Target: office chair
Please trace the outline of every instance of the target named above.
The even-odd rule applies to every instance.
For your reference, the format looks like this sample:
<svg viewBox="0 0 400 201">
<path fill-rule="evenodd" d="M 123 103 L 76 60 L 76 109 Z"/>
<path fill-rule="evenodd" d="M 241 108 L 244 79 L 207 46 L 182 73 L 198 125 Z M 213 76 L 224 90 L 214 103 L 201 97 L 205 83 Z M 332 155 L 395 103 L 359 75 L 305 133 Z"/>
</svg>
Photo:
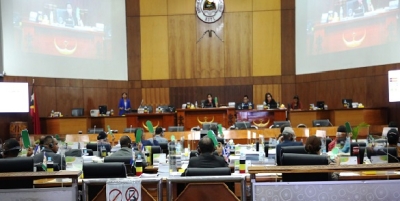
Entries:
<svg viewBox="0 0 400 201">
<path fill-rule="evenodd" d="M 88 134 L 99 134 L 100 132 L 104 132 L 104 129 L 102 128 L 92 128 L 88 129 Z"/>
<path fill-rule="evenodd" d="M 132 173 L 131 164 L 132 156 L 126 157 L 128 156 L 112 157 L 109 156 L 104 158 L 104 163 L 123 163 L 125 165 L 127 173 L 130 176 L 135 176 Z"/>
<path fill-rule="evenodd" d="M 124 128 L 123 134 L 124 133 L 135 133 L 135 132 L 137 128 L 132 128 L 134 127 L 130 128 Z"/>
<path fill-rule="evenodd" d="M 168 128 L 168 132 L 175 132 L 184 131 L 184 126 L 169 126 Z"/>
<path fill-rule="evenodd" d="M 15 158 L 4 158 L 0 159 L 0 172 L 33 172 L 34 162 L 33 157 L 17 157 Z M 5 182 L 0 182 L 0 189 L 8 189 L 29 188 L 33 188 L 33 179 L 11 179 L 13 180 L 8 180 Z"/>
<path fill-rule="evenodd" d="M 327 157 L 322 155 L 306 154 L 305 154 L 284 153 L 282 156 L 282 165 L 285 166 L 308 165 L 327 165 L 329 164 L 328 159 Z M 327 181 L 331 180 L 331 174 L 327 173 L 283 173 L 282 176 L 282 181 L 285 182 L 290 182 L 311 181 Z"/>
<path fill-rule="evenodd" d="M 313 120 L 312 123 L 313 127 L 329 127 L 333 124 L 331 124 L 329 119 L 322 119 L 318 120 Z"/>
<path fill-rule="evenodd" d="M 159 143 L 159 145 L 161 149 L 161 153 L 166 153 L 168 155 L 169 152 L 168 147 L 168 143 Z"/>
</svg>

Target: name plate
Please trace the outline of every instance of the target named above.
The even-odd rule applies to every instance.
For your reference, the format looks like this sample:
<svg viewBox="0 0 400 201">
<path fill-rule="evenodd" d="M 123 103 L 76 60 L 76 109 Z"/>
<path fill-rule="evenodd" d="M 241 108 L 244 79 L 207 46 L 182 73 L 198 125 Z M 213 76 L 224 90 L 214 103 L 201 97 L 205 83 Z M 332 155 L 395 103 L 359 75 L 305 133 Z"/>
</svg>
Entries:
<svg viewBox="0 0 400 201">
<path fill-rule="evenodd" d="M 357 165 L 358 163 L 357 156 L 340 156 L 340 165 Z"/>
</svg>

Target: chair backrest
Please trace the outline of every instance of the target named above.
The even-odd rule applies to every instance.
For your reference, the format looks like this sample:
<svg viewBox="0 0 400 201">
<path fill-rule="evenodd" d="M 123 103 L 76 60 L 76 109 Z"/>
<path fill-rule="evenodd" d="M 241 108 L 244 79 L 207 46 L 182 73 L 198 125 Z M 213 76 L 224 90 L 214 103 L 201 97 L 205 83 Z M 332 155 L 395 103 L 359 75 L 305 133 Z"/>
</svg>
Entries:
<svg viewBox="0 0 400 201">
<path fill-rule="evenodd" d="M 332 139 L 330 138 L 326 138 L 326 152 L 330 151 L 329 150 L 329 149 L 328 145 L 332 142 Z"/>
<path fill-rule="evenodd" d="M 313 127 L 330 127 L 331 125 L 330 120 L 328 119 L 322 119 L 318 120 L 313 120 L 312 123 Z"/>
<path fill-rule="evenodd" d="M 4 158 L 0 159 L 0 172 L 33 172 L 34 164 L 34 162 L 33 157 L 17 157 L 13 158 Z M 26 188 L 33 188 L 33 180 L 31 179 L 12 179 L 14 180 L 9 180 L 5 182 L 0 182 L 0 189 L 5 189 Z"/>
<path fill-rule="evenodd" d="M 85 115 L 84 114 L 84 108 L 73 108 L 71 111 L 71 116 L 76 117 Z"/>
<path fill-rule="evenodd" d="M 81 157 L 82 157 L 82 150 L 80 149 L 73 149 L 69 150 L 65 152 L 65 156 Z"/>
<path fill-rule="evenodd" d="M 168 155 L 169 152 L 168 147 L 168 143 L 160 143 L 159 141 L 159 145 L 161 149 L 162 153 L 166 153 Z"/>
<path fill-rule="evenodd" d="M 231 175 L 231 169 L 228 167 L 219 167 L 217 168 L 187 168 L 184 175 L 182 176 L 218 176 L 227 175 Z"/>
<path fill-rule="evenodd" d="M 210 130 L 211 126 L 213 125 L 218 126 L 218 123 L 216 122 L 212 122 L 214 123 L 203 123 L 202 125 L 202 129 L 205 130 Z"/>
<path fill-rule="evenodd" d="M 123 134 L 124 133 L 135 133 L 137 128 L 132 128 L 134 127 L 130 128 L 124 128 Z"/>
<path fill-rule="evenodd" d="M 290 121 L 274 121 L 274 122 L 271 128 L 279 128 L 283 126 L 284 125 L 290 127 L 291 127 L 291 125 Z"/>
<path fill-rule="evenodd" d="M 282 156 L 282 165 L 285 166 L 308 165 L 327 165 L 329 164 L 328 159 L 327 157 L 322 155 L 306 154 L 305 154 L 284 153 Z M 285 182 L 308 181 L 329 181 L 331 178 L 331 174 L 327 173 L 283 173 L 282 176 L 282 181 Z"/>
<path fill-rule="evenodd" d="M 127 172 L 124 163 L 120 162 L 108 162 L 106 163 L 84 163 L 83 165 L 83 169 L 84 177 L 87 178 L 126 178 L 127 176 Z"/>
<path fill-rule="evenodd" d="M 282 149 L 281 150 L 279 154 L 279 157 L 277 157 L 277 164 L 280 165 L 282 165 L 282 162 L 278 160 L 282 160 L 282 157 L 283 153 L 287 153 L 302 154 L 307 154 L 307 153 L 304 146 L 284 146 L 280 148 Z"/>
<path fill-rule="evenodd" d="M 126 166 L 126 164 L 130 164 L 132 157 L 121 156 L 117 157 L 111 157 L 109 156 L 104 158 L 104 163 L 119 162 L 121 162 L 125 164 Z"/>
<path fill-rule="evenodd" d="M 370 156 L 384 155 L 388 155 L 388 163 L 399 163 L 399 161 L 397 153 L 397 148 L 395 147 L 384 147 L 384 148 L 377 150 L 369 150 L 367 153 L 368 158 L 372 157 Z M 369 149 L 371 149 L 370 147 Z"/>
<path fill-rule="evenodd" d="M 0 172 L 29 172 L 33 171 L 34 163 L 33 157 L 17 157 L 13 158 L 4 158 L 0 160 Z"/>
<path fill-rule="evenodd" d="M 235 128 L 238 129 L 250 129 L 251 127 L 251 126 L 250 122 L 246 121 L 242 121 L 244 122 L 235 122 Z"/>
<path fill-rule="evenodd" d="M 97 134 L 104 131 L 104 129 L 102 128 L 89 128 L 88 130 L 88 134 Z"/>
<path fill-rule="evenodd" d="M 184 126 L 169 126 L 168 128 L 168 132 L 175 132 L 184 131 Z"/>
<path fill-rule="evenodd" d="M 97 143 L 88 143 L 86 146 L 87 149 L 91 149 L 93 151 L 91 152 L 96 151 L 97 151 Z"/>
<path fill-rule="evenodd" d="M 350 147 L 350 154 L 351 156 L 355 156 L 355 154 L 353 152 L 353 148 L 356 147 L 366 147 L 366 143 L 364 142 L 351 142 Z"/>
<path fill-rule="evenodd" d="M 87 147 L 86 151 L 88 155 L 89 156 L 93 156 L 93 150 L 92 149 L 88 149 Z"/>
</svg>

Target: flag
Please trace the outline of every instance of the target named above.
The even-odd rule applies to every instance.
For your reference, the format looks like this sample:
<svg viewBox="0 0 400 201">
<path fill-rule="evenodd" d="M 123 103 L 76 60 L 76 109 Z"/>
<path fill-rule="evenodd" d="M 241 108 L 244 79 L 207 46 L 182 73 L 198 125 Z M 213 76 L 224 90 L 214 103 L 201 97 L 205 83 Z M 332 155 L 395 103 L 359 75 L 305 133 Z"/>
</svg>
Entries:
<svg viewBox="0 0 400 201">
<path fill-rule="evenodd" d="M 37 134 L 41 134 L 40 121 L 39 117 L 37 104 L 37 100 L 35 96 L 34 89 L 34 83 L 32 86 L 31 96 L 30 105 L 30 113 L 32 120 L 34 132 L 32 133 Z"/>
</svg>

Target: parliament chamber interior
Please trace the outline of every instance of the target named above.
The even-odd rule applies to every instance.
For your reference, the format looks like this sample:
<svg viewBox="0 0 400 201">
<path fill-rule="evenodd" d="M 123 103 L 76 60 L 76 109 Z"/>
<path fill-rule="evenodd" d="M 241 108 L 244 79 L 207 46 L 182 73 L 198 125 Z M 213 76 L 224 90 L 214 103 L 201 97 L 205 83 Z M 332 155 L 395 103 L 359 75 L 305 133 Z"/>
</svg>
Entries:
<svg viewBox="0 0 400 201">
<path fill-rule="evenodd" d="M 166 200 L 400 200 L 397 187 L 400 183 L 400 67 L 400 37 L 399 0 L 226 0 L 203 0 L 189 1 L 167 0 L 36 0 L 1 1 L 0 100 L 0 200 Z"/>
</svg>

